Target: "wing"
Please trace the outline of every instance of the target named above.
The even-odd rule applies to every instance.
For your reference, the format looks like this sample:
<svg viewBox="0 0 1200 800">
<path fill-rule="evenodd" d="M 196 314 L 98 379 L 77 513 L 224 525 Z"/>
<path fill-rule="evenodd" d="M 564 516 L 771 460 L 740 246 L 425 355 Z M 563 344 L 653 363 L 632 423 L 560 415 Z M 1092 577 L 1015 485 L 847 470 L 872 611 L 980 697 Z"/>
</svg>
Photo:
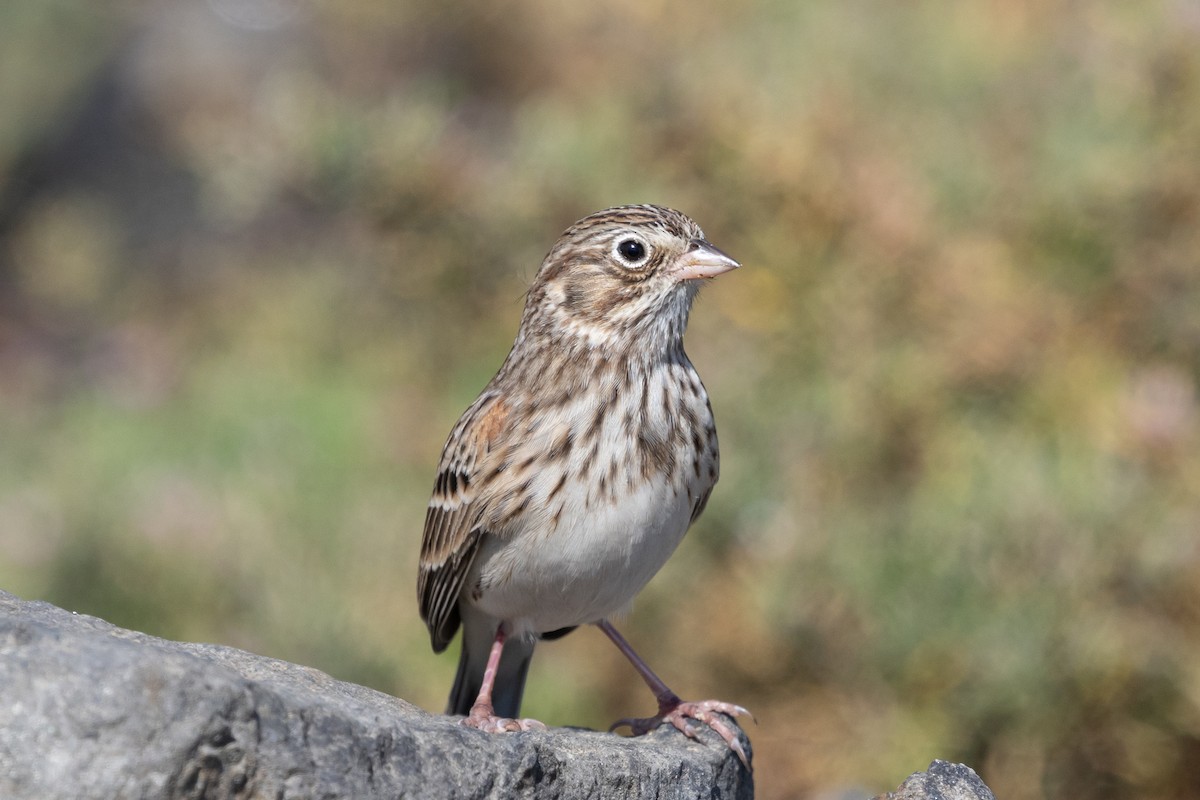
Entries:
<svg viewBox="0 0 1200 800">
<path fill-rule="evenodd" d="M 483 511 L 481 470 L 496 454 L 506 428 L 509 407 L 498 394 L 484 393 L 463 415 L 451 433 L 443 452 L 425 521 L 418 579 L 418 598 L 421 617 L 428 626 L 434 651 L 439 653 L 446 648 L 460 625 L 458 600 L 485 533 L 478 527 Z"/>
</svg>

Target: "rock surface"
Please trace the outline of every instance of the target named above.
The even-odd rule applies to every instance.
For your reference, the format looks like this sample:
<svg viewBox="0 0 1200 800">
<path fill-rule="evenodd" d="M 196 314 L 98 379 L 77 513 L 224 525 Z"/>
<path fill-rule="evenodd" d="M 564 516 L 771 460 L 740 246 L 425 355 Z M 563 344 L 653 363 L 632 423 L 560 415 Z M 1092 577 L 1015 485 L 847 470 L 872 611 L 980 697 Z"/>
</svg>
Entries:
<svg viewBox="0 0 1200 800">
<path fill-rule="evenodd" d="M 881 796 L 875 800 L 995 800 L 994 795 L 973 770 L 962 764 L 955 764 L 935 759 L 925 772 L 914 773 L 894 792 Z"/>
<path fill-rule="evenodd" d="M 0 590 L 0 799 L 9 800 L 207 798 L 572 798 L 753 798 L 753 778 L 715 736 L 704 730 L 701 742 L 691 742 L 669 727 L 635 740 L 591 731 L 560 728 L 538 733 L 490 735 L 462 728 L 449 718 L 427 713 L 406 702 L 363 687 L 337 681 L 319 671 L 216 645 L 178 643 L 124 630 L 96 618 L 68 612 L 46 603 L 22 601 Z M 996 800 L 970 767 L 935 760 L 926 771 L 910 776 L 899 789 L 876 800 Z"/>
<path fill-rule="evenodd" d="M 104 621 L 0 592 L 0 797 L 10 800 L 87 800 L 91 798 L 367 798 L 426 797 L 463 798 L 752 798 L 753 779 L 731 751 L 706 730 L 695 743 L 668 727 L 636 740 L 575 728 L 506 735 L 482 734 L 373 690 L 335 680 L 319 671 L 216 645 L 176 643 L 118 628 Z"/>
</svg>

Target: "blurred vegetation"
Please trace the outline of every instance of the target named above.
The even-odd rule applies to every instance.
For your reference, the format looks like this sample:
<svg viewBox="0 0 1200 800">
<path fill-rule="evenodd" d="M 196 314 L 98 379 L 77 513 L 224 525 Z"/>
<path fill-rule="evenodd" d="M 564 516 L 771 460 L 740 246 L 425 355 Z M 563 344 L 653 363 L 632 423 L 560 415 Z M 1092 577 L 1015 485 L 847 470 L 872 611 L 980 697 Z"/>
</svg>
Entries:
<svg viewBox="0 0 1200 800">
<path fill-rule="evenodd" d="M 810 797 L 848 787 L 883 791 L 935 757 L 967 760 L 1004 799 L 1200 797 L 1200 6 L 1188 0 L 1124 4 L 619 1 L 607 4 L 229 0 L 156 3 L 49 0 L 0 6 L 0 396 L 0 587 L 165 637 L 223 642 L 317 667 L 440 710 L 455 663 L 432 655 L 413 598 L 423 508 L 444 435 L 508 351 L 527 283 L 557 234 L 577 217 L 614 203 L 656 202 L 684 209 L 747 268 L 707 289 L 693 316 L 688 348 L 711 392 L 722 435 L 723 478 L 705 516 L 624 625 L 632 641 L 681 694 L 732 700 L 753 708 L 758 787 L 765 798 Z M 650 696 L 604 638 L 587 630 L 540 650 L 525 711 L 550 723 L 597 725 L 652 709 Z"/>
</svg>

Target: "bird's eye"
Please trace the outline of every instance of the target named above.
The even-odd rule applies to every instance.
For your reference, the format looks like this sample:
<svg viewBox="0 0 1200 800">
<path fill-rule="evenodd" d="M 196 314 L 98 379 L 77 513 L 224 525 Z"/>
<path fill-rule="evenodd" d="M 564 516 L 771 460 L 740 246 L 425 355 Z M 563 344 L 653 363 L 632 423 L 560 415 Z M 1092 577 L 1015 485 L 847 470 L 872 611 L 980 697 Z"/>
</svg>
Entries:
<svg viewBox="0 0 1200 800">
<path fill-rule="evenodd" d="M 644 260 L 646 256 L 646 247 L 642 242 L 632 238 L 621 241 L 616 248 L 619 255 L 626 263 L 633 265 L 638 264 Z"/>
</svg>

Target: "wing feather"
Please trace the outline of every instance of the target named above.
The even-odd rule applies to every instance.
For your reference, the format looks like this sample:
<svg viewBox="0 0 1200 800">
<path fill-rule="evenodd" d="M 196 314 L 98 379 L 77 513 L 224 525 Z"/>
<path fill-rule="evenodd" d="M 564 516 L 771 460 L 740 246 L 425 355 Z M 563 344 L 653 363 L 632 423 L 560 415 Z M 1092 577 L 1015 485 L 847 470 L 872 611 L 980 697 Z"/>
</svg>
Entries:
<svg viewBox="0 0 1200 800">
<path fill-rule="evenodd" d="M 444 651 L 460 625 L 458 600 L 486 532 L 479 527 L 486 507 L 486 486 L 479 473 L 496 455 L 507 428 L 508 406 L 499 395 L 485 393 L 461 417 L 444 447 L 425 521 L 418 579 L 418 599 L 421 616 L 428 626 L 434 652 Z"/>
</svg>

